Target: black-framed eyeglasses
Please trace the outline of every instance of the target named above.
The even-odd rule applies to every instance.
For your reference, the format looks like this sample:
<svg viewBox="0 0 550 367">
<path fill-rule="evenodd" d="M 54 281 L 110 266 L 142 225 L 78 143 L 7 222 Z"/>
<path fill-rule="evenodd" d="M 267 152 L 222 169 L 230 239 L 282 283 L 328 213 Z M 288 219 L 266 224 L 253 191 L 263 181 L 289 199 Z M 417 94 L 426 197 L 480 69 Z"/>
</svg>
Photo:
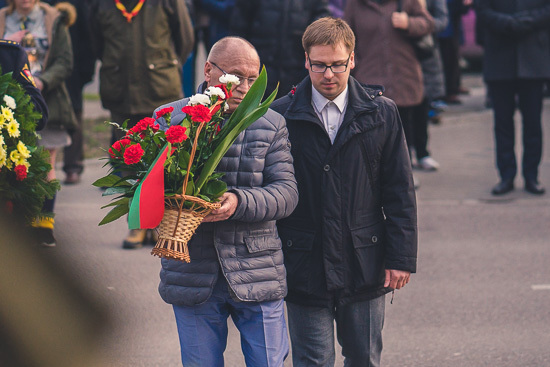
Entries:
<svg viewBox="0 0 550 367">
<path fill-rule="evenodd" d="M 308 61 L 310 66 L 310 70 L 315 73 L 325 73 L 326 70 L 329 69 L 334 73 L 343 73 L 347 71 L 347 69 L 351 55 L 351 53 L 350 53 L 345 64 L 341 64 L 331 65 L 330 66 L 323 64 L 312 64 L 311 61 L 308 55 Z"/>
<path fill-rule="evenodd" d="M 254 77 L 248 78 L 235 74 L 228 73 L 225 71 L 215 63 L 210 61 L 209 60 L 210 64 L 211 64 L 217 68 L 225 75 L 230 74 L 236 76 L 241 84 L 246 80 L 248 84 L 248 86 L 251 86 L 257 79 L 257 77 Z"/>
</svg>

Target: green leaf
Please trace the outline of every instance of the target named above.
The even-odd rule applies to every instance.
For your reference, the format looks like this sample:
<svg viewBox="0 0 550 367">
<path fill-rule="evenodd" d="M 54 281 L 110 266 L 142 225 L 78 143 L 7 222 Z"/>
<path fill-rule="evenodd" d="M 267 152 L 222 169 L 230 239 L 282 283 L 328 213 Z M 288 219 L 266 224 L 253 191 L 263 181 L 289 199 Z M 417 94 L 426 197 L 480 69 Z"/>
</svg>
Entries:
<svg viewBox="0 0 550 367">
<path fill-rule="evenodd" d="M 224 194 L 223 193 L 227 191 L 227 184 L 224 182 L 220 180 L 211 180 L 206 184 L 204 189 L 202 192 L 203 194 L 213 198 L 217 198 Z"/>
<path fill-rule="evenodd" d="M 98 225 L 99 226 L 109 223 L 121 217 L 129 212 L 129 205 L 118 205 L 112 209 L 102 220 Z"/>
<path fill-rule="evenodd" d="M 232 124 L 231 128 L 227 129 L 225 137 L 219 140 L 219 143 L 212 155 L 204 165 L 199 177 L 195 183 L 196 191 L 199 192 L 208 179 L 212 174 L 223 157 L 240 133 L 250 126 L 254 122 L 262 116 L 263 116 L 275 98 L 278 88 L 276 88 L 266 100 L 258 106 L 258 104 L 265 91 L 267 80 L 265 67 L 263 67 L 259 77 L 253 85 L 241 103 L 235 111 L 228 122 Z M 240 119 L 233 119 L 236 113 L 242 105 L 244 110 L 239 113 Z M 246 111 L 246 115 L 241 115 Z M 250 100 L 247 98 L 251 95 Z"/>
<path fill-rule="evenodd" d="M 122 205 L 129 205 L 130 199 L 131 198 L 125 197 L 122 198 L 118 200 L 114 201 L 113 201 L 110 203 L 101 207 L 101 209 L 102 209 L 113 206 Z"/>
<path fill-rule="evenodd" d="M 93 186 L 99 187 L 124 186 L 131 186 L 131 184 L 127 182 L 126 178 L 122 178 L 119 176 L 112 174 L 109 175 L 101 178 L 92 183 Z"/>
<path fill-rule="evenodd" d="M 118 186 L 116 187 L 110 187 L 105 190 L 102 196 L 107 196 L 117 194 L 123 194 L 129 191 L 129 188 L 127 187 L 122 187 Z"/>
</svg>

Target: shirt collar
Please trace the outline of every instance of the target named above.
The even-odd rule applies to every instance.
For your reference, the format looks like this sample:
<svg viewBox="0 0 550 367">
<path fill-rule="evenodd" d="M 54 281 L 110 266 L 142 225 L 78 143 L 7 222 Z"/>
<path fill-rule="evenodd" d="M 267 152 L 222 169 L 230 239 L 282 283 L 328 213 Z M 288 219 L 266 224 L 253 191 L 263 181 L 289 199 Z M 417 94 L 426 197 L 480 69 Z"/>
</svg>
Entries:
<svg viewBox="0 0 550 367">
<path fill-rule="evenodd" d="M 322 95 L 315 88 L 312 83 L 312 101 L 315 107 L 319 113 L 324 109 L 327 103 L 332 102 Z M 337 107 L 341 113 L 343 113 L 347 104 L 348 96 L 348 87 L 346 84 L 346 88 L 332 101 Z"/>
</svg>

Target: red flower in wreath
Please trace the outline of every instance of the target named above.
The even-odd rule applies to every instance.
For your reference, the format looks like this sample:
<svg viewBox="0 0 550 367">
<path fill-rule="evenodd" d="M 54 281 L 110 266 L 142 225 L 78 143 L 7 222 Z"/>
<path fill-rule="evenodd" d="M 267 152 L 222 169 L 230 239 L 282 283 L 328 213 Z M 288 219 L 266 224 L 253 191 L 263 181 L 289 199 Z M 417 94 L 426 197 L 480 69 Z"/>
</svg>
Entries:
<svg viewBox="0 0 550 367">
<path fill-rule="evenodd" d="M 128 134 L 139 133 L 140 133 L 146 130 L 150 127 L 151 128 L 153 132 L 155 132 L 159 130 L 159 125 L 155 122 L 156 120 L 152 118 L 148 117 L 146 117 L 138 122 L 137 124 L 128 131 Z"/>
<path fill-rule="evenodd" d="M 168 113 L 172 113 L 174 109 L 173 107 L 166 107 L 168 108 L 164 108 L 156 112 L 156 117 L 158 118 L 162 117 Z"/>
<path fill-rule="evenodd" d="M 125 150 L 125 151 L 123 155 L 124 159 L 124 163 L 127 165 L 131 165 L 139 162 L 144 154 L 144 150 L 142 148 L 140 144 L 135 144 L 130 146 Z"/>
<path fill-rule="evenodd" d="M 184 133 L 186 132 L 186 128 L 182 126 L 178 125 L 174 125 L 176 126 L 172 126 L 167 130 L 165 135 L 168 142 L 172 144 L 179 143 L 180 143 L 187 139 L 189 137 Z"/>
<path fill-rule="evenodd" d="M 123 138 L 122 140 L 116 141 L 108 151 L 112 159 L 113 158 L 117 158 L 120 154 L 115 153 L 115 151 L 119 152 L 119 153 L 127 146 L 131 144 L 131 141 L 127 138 Z"/>
<path fill-rule="evenodd" d="M 200 104 L 197 105 L 193 106 L 186 106 L 182 108 L 182 112 L 190 116 L 191 120 L 198 123 L 207 122 L 211 120 L 212 116 L 210 109 Z"/>
<path fill-rule="evenodd" d="M 19 181 L 23 181 L 27 176 L 27 167 L 23 165 L 17 165 L 16 167 L 15 165 L 14 171 L 16 175 L 16 179 Z"/>
</svg>

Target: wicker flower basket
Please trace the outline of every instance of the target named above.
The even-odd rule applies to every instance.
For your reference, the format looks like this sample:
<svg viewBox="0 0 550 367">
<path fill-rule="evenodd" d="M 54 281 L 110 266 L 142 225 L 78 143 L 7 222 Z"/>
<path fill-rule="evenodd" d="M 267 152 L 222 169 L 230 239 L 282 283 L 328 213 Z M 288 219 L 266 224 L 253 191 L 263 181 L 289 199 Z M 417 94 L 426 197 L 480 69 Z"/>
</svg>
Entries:
<svg viewBox="0 0 550 367">
<path fill-rule="evenodd" d="M 190 196 L 182 194 L 169 197 L 165 197 L 165 210 L 163 218 L 159 226 L 158 233 L 158 240 L 154 248 L 152 249 L 151 254 L 163 258 L 172 259 L 181 261 L 190 262 L 190 257 L 187 244 L 204 218 L 213 210 L 220 208 L 221 204 L 218 202 L 211 203 L 194 196 Z M 197 147 L 197 141 L 201 130 L 204 126 L 205 122 L 200 124 L 197 130 L 187 169 L 187 173 L 182 186 L 182 192 L 186 194 L 189 177 L 189 175 Z M 217 104 L 212 107 L 213 109 Z"/>
<path fill-rule="evenodd" d="M 206 215 L 208 215 L 211 211 L 220 207 L 220 203 L 210 203 L 196 197 L 183 195 L 176 197 L 165 198 L 165 213 L 158 229 L 158 240 L 155 247 L 152 249 L 151 254 L 159 257 L 181 261 L 190 262 L 189 250 L 187 244 Z M 192 207 L 185 209 L 182 205 L 185 201 L 190 202 Z"/>
</svg>

